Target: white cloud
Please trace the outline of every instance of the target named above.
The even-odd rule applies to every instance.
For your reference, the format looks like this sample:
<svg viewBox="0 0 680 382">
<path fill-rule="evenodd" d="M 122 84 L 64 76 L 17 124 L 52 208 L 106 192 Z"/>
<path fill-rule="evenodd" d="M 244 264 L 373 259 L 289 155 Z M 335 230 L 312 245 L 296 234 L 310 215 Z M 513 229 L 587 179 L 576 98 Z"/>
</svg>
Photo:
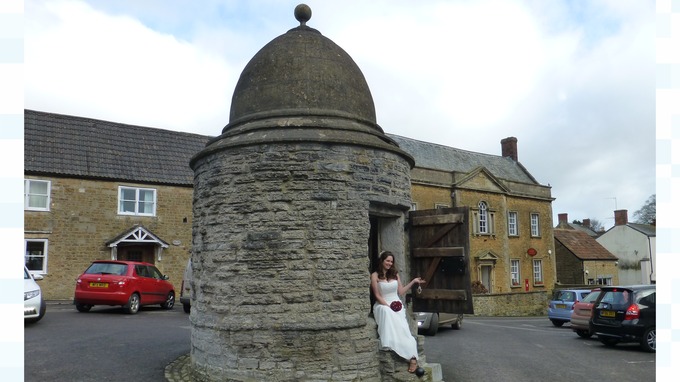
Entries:
<svg viewBox="0 0 680 382">
<path fill-rule="evenodd" d="M 215 123 L 215 117 L 219 116 L 226 122 L 235 77 L 239 76 L 239 70 L 231 67 L 224 61 L 170 35 L 156 32 L 127 16 L 113 16 L 102 13 L 81 2 L 69 1 L 46 2 L 41 9 L 31 9 L 31 17 L 27 18 L 25 60 L 26 79 L 27 107 L 158 127 L 179 130 L 192 130 L 216 135 L 226 123 Z"/>
<path fill-rule="evenodd" d="M 553 185 L 553 213 L 568 213 L 571 219 L 595 218 L 611 226 L 605 218 L 613 215 L 614 204 L 605 198 L 617 197 L 617 207 L 636 211 L 654 191 L 654 72 L 655 4 L 637 1 L 510 1 L 506 0 L 434 1 L 379 0 L 370 2 L 348 1 L 339 2 L 309 1 L 314 14 L 308 25 L 318 30 L 348 52 L 362 69 L 373 94 L 379 124 L 388 132 L 478 152 L 500 154 L 500 140 L 511 135 L 518 138 L 519 159 L 540 183 Z M 26 108 L 213 135 L 217 135 L 227 122 L 233 88 L 245 64 L 263 45 L 297 25 L 292 10 L 299 2 L 210 0 L 195 8 L 182 1 L 126 1 L 108 2 L 69 0 L 39 1 L 26 1 L 25 70 Z"/>
</svg>

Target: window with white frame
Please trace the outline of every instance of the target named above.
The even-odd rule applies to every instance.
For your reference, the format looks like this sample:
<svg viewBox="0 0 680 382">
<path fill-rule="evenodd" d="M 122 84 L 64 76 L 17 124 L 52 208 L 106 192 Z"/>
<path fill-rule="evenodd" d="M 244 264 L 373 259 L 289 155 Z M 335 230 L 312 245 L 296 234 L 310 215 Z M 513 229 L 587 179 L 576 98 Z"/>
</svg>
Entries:
<svg viewBox="0 0 680 382">
<path fill-rule="evenodd" d="M 25 239 L 25 264 L 29 271 L 33 273 L 47 273 L 47 263 L 48 243 L 48 239 Z"/>
<path fill-rule="evenodd" d="M 479 213 L 478 218 L 478 232 L 482 234 L 489 233 L 488 218 L 488 208 L 485 202 L 481 201 L 478 205 L 478 209 Z"/>
<path fill-rule="evenodd" d="M 511 236 L 518 236 L 517 214 L 517 212 L 513 211 L 509 212 L 508 213 L 508 235 Z"/>
<path fill-rule="evenodd" d="M 537 213 L 532 213 L 531 216 L 531 225 L 530 223 L 531 229 L 531 236 L 536 237 L 540 236 L 539 218 L 539 214 Z"/>
<path fill-rule="evenodd" d="M 411 204 L 411 211 L 416 211 L 417 209 L 417 203 L 413 202 Z"/>
<path fill-rule="evenodd" d="M 447 204 L 439 203 L 435 203 L 435 209 L 449 208 L 449 205 Z"/>
<path fill-rule="evenodd" d="M 511 283 L 513 287 L 517 287 L 520 286 L 520 260 L 516 259 L 512 259 L 511 262 Z"/>
<path fill-rule="evenodd" d="M 591 285 L 612 285 L 612 276 L 610 275 L 601 275 L 603 276 L 598 276 L 595 278 L 589 278 L 588 280 L 588 284 Z"/>
<path fill-rule="evenodd" d="M 487 203 L 483 201 L 479 201 L 477 208 L 473 212 L 473 229 L 475 234 L 484 235 L 493 234 L 495 233 L 494 226 L 494 212 L 490 210 Z"/>
<path fill-rule="evenodd" d="M 156 210 L 156 191 L 155 189 L 120 186 L 119 189 L 119 204 L 118 213 L 124 215 L 132 215 L 155 216 Z"/>
<path fill-rule="evenodd" d="M 24 210 L 45 211 L 49 211 L 50 203 L 50 195 L 51 183 L 50 181 L 30 179 L 25 179 L 24 188 Z"/>
<path fill-rule="evenodd" d="M 543 283 L 542 270 L 542 260 L 535 260 L 537 259 L 533 260 L 533 272 L 534 284 L 542 285 Z"/>
</svg>

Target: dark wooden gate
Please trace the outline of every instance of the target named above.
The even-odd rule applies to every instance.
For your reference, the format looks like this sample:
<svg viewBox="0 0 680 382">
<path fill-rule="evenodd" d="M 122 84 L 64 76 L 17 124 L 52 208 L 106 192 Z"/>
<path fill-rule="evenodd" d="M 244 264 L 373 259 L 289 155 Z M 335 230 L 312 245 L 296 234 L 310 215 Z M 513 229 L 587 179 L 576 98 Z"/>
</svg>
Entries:
<svg viewBox="0 0 680 382">
<path fill-rule="evenodd" d="M 469 245 L 469 207 L 456 207 L 430 210 L 409 211 L 409 223 L 412 277 L 422 277 L 427 282 L 421 286 L 422 291 L 418 293 L 416 287 L 411 291 L 413 312 L 429 312 L 474 314 L 471 290 Z"/>
</svg>

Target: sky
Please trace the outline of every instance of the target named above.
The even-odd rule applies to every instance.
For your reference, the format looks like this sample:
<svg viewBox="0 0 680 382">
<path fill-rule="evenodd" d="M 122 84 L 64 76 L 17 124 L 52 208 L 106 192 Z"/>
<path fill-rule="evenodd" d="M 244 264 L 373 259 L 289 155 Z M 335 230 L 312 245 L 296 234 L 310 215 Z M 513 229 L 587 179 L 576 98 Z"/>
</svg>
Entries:
<svg viewBox="0 0 680 382">
<path fill-rule="evenodd" d="M 643 0 L 547 1 L 543 0 L 357 1 L 309 1 L 313 16 L 307 25 L 320 31 L 346 51 L 363 71 L 374 99 L 378 123 L 387 133 L 491 155 L 501 155 L 501 140 L 510 136 L 518 138 L 518 158 L 539 183 L 552 186 L 554 225 L 559 213 L 567 213 L 570 220 L 596 219 L 607 229 L 613 227 L 615 209 L 627 209 L 629 218 L 656 192 L 655 161 L 656 23 L 656 2 Z M 248 61 L 268 42 L 299 25 L 292 13 L 299 1 L 275 0 L 204 0 L 197 2 L 174 0 L 120 0 L 116 1 L 74 0 L 24 0 L 24 108 L 125 123 L 216 136 L 229 121 L 230 102 L 237 79 Z"/>
</svg>

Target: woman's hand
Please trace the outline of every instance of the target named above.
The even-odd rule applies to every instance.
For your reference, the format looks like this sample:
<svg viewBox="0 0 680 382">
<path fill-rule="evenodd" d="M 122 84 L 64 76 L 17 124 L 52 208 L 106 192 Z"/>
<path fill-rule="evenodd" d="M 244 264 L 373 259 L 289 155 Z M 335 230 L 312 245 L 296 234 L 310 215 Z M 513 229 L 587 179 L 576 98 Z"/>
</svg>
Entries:
<svg viewBox="0 0 680 382">
<path fill-rule="evenodd" d="M 415 278 L 412 281 L 413 284 L 424 284 L 426 281 L 419 277 Z"/>
</svg>

